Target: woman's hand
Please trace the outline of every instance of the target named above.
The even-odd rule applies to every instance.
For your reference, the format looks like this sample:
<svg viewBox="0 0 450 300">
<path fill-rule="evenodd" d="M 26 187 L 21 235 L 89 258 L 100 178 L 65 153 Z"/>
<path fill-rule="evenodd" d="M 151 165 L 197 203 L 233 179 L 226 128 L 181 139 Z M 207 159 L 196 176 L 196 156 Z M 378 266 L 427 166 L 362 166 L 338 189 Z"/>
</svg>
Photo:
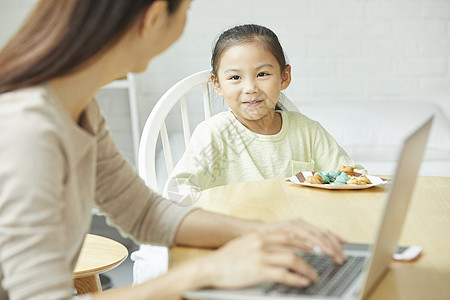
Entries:
<svg viewBox="0 0 450 300">
<path fill-rule="evenodd" d="M 258 283 L 267 280 L 295 286 L 305 286 L 317 278 L 317 273 L 294 252 L 295 247 L 307 253 L 318 249 L 332 258 L 335 263 L 342 263 L 345 259 L 341 246 L 345 241 L 327 230 L 320 228 L 298 219 L 289 221 L 271 222 L 254 221 L 240 219 L 201 210 L 196 210 L 187 216 L 180 225 L 174 240 L 179 245 L 210 248 L 223 246 L 215 251 L 194 261 L 187 262 L 180 272 L 188 274 L 196 274 L 189 284 L 189 289 L 196 289 L 208 286 L 220 288 L 238 288 Z"/>
<path fill-rule="evenodd" d="M 284 232 L 289 238 L 291 245 L 305 252 L 310 252 L 319 250 L 323 253 L 331 257 L 335 263 L 342 264 L 346 259 L 343 254 L 341 245 L 347 242 L 338 236 L 330 232 L 329 230 L 315 226 L 300 219 L 296 219 L 294 220 L 265 223 L 260 227 L 263 234 L 266 231 L 279 231 Z"/>
<path fill-rule="evenodd" d="M 320 247 L 324 253 L 330 256 L 338 263 L 342 263 L 345 259 L 340 244 L 344 241 L 326 230 L 321 229 L 299 220 L 284 222 L 266 223 L 258 231 L 233 240 L 214 252 L 202 258 L 208 260 L 202 262 L 210 267 L 211 272 L 210 285 L 217 288 L 238 288 L 258 283 L 264 281 L 271 281 L 294 286 L 305 287 L 318 278 L 315 270 L 305 262 L 301 258 L 293 249 L 298 248 L 306 252 L 312 252 L 315 245 Z"/>
</svg>

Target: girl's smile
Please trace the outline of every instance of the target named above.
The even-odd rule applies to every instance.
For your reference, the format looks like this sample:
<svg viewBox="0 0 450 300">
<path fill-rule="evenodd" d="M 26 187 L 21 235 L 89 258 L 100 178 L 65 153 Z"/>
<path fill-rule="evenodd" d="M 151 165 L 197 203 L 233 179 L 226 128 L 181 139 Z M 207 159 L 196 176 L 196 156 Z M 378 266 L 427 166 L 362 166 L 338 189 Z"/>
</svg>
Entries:
<svg viewBox="0 0 450 300">
<path fill-rule="evenodd" d="M 253 100 L 249 101 L 244 101 L 243 103 L 250 107 L 254 107 L 257 106 L 263 102 L 263 100 Z"/>
</svg>

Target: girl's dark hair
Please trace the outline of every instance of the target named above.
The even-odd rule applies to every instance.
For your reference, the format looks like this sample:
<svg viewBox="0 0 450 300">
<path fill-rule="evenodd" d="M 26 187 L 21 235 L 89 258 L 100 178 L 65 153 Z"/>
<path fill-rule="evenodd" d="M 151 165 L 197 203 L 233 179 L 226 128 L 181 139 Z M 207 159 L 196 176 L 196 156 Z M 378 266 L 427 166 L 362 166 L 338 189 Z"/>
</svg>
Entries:
<svg viewBox="0 0 450 300">
<path fill-rule="evenodd" d="M 270 51 L 279 63 L 281 72 L 283 72 L 287 64 L 285 54 L 276 34 L 271 30 L 263 26 L 254 24 L 246 24 L 244 25 L 238 25 L 223 32 L 218 38 L 213 49 L 211 60 L 212 73 L 217 77 L 217 73 L 222 55 L 229 47 L 236 45 L 240 45 L 251 42 L 257 42 Z M 281 110 L 281 106 L 277 103 L 275 110 Z"/>
<path fill-rule="evenodd" d="M 120 39 L 153 2 L 157 0 L 41 0 L 22 27 L 0 52 L 0 94 L 21 88 L 39 84 L 53 78 L 67 74 L 74 70 L 89 59 Z M 167 0 L 169 13 L 175 12 L 182 0 Z"/>
<path fill-rule="evenodd" d="M 211 60 L 212 73 L 217 76 L 217 71 L 219 67 L 222 54 L 231 46 L 243 44 L 250 42 L 259 42 L 271 52 L 279 63 L 282 72 L 287 64 L 284 51 L 275 33 L 271 30 L 263 26 L 254 24 L 246 24 L 244 25 L 238 25 L 223 32 L 218 38 L 213 49 Z"/>
</svg>

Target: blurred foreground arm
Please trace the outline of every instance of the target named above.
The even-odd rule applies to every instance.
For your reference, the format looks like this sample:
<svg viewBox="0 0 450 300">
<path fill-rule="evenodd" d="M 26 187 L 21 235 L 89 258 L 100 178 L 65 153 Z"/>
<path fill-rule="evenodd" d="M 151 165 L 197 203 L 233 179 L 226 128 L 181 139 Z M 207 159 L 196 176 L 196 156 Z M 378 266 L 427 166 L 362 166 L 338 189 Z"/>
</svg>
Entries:
<svg viewBox="0 0 450 300">
<path fill-rule="evenodd" d="M 294 252 L 295 247 L 309 253 L 317 246 L 337 263 L 342 263 L 344 259 L 341 246 L 344 241 L 327 230 L 321 229 L 311 225 L 301 220 L 296 220 L 268 223 L 243 220 L 200 210 L 195 210 L 185 217 L 178 229 L 175 238 L 175 242 L 180 245 L 199 247 L 215 247 L 225 245 L 217 250 L 195 259 L 186 262 L 172 269 L 166 274 L 153 280 L 131 288 L 126 288 L 96 295 L 93 299 L 118 299 L 130 297 L 134 299 L 179 299 L 185 291 L 206 287 L 227 288 L 239 288 L 255 284 L 264 281 L 273 281 L 294 286 L 306 286 L 317 279 L 317 273 Z"/>
</svg>

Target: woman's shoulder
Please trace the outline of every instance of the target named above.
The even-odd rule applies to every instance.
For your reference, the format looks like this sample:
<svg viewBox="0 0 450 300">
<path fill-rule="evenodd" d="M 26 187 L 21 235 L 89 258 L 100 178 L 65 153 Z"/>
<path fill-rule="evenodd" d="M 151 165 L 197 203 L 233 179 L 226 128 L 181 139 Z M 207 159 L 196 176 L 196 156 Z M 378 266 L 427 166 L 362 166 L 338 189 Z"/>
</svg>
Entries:
<svg viewBox="0 0 450 300">
<path fill-rule="evenodd" d="M 0 125 L 3 137 L 8 136 L 9 143 L 15 142 L 23 144 L 28 144 L 37 142 L 44 139 L 52 139 L 58 136 L 62 136 L 61 129 L 64 125 L 64 118 L 61 114 L 60 109 L 51 104 L 54 99 L 50 99 L 51 97 L 44 86 L 37 86 L 35 87 L 27 88 L 0 95 Z"/>
<path fill-rule="evenodd" d="M 37 105 L 42 104 L 47 95 L 47 91 L 44 85 L 40 85 L 31 87 L 24 88 L 1 94 L 0 95 L 0 104 L 4 109 L 9 107 L 14 108 L 22 107 L 26 105 L 34 106 Z"/>
<path fill-rule="evenodd" d="M 17 123 L 17 125 L 23 124 L 36 123 L 36 127 L 45 122 L 58 122 L 57 113 L 55 109 L 49 102 L 50 97 L 47 90 L 44 86 L 37 86 L 35 87 L 26 88 L 0 95 L 0 113 L 2 122 L 8 122 Z"/>
<path fill-rule="evenodd" d="M 0 134 L 2 138 L 0 141 L 0 148 L 6 151 L 1 152 L 2 155 L 7 155 L 11 161 L 14 161 L 23 168 L 30 168 L 35 165 L 33 158 L 37 163 L 44 157 L 55 154 L 54 150 L 60 145 L 60 141 L 64 138 L 64 133 L 61 132 L 61 117 L 58 116 L 52 107 L 48 104 L 46 90 L 38 87 L 20 90 L 0 95 Z"/>
</svg>

